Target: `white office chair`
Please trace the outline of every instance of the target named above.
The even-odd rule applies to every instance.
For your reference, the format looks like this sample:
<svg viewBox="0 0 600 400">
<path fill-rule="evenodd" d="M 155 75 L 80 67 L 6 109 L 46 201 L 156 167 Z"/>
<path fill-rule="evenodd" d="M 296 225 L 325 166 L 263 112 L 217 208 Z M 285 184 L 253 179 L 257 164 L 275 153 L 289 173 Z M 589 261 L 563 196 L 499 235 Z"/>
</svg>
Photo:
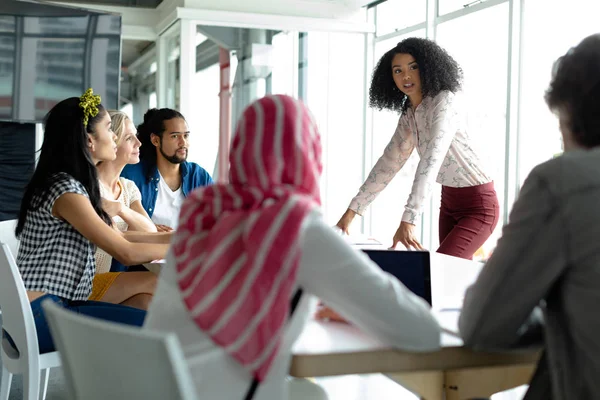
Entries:
<svg viewBox="0 0 600 400">
<path fill-rule="evenodd" d="M 4 243 L 8 244 L 11 251 L 14 257 L 16 257 L 18 250 L 19 245 L 19 241 L 15 235 L 15 229 L 17 222 L 15 218 L 14 220 L 10 220 L 0 221 L 0 243 Z M 0 309 L 0 316 L 1 314 L 1 307 Z"/>
<path fill-rule="evenodd" d="M 61 355 L 66 382 L 74 399 L 98 400 L 115 399 L 141 400 L 168 399 L 193 400 L 197 399 L 193 382 L 178 339 L 174 333 L 160 333 L 80 315 L 63 308 L 50 301 L 44 301 L 42 305 L 46 314 L 55 344 Z"/>
<path fill-rule="evenodd" d="M 23 374 L 23 380 L 24 400 L 36 400 L 45 398 L 49 373 L 49 369 L 60 365 L 60 359 L 57 352 L 39 354 L 37 335 L 30 305 L 18 268 L 8 245 L 2 242 L 0 252 L 0 307 L 2 311 L 2 328 L 9 333 L 16 345 L 17 351 L 3 335 L 1 342 L 0 351 L 2 362 L 2 378 L 0 384 L 0 400 L 8 399 L 13 374 Z"/>
<path fill-rule="evenodd" d="M 10 220 L 0 221 L 0 243 L 7 243 L 12 253 L 13 257 L 16 257 L 18 250 L 19 245 L 19 241 L 15 235 L 15 229 L 17 222 L 16 218 L 15 220 Z"/>
</svg>

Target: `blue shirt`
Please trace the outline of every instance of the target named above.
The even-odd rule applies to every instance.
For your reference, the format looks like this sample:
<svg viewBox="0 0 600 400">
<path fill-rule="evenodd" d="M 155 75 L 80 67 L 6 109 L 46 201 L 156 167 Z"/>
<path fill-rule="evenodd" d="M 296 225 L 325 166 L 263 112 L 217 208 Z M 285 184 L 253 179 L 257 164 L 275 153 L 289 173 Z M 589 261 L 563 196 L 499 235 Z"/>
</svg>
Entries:
<svg viewBox="0 0 600 400">
<path fill-rule="evenodd" d="M 159 187 L 160 176 L 157 166 L 150 167 L 143 160 L 136 164 L 126 165 L 121 174 L 122 177 L 132 180 L 140 190 L 142 197 L 141 204 L 150 217 L 152 217 L 156 203 Z M 212 184 L 213 180 L 207 171 L 195 163 L 185 161 L 179 165 L 182 179 L 182 191 L 185 198 L 190 192 L 199 187 Z"/>
</svg>

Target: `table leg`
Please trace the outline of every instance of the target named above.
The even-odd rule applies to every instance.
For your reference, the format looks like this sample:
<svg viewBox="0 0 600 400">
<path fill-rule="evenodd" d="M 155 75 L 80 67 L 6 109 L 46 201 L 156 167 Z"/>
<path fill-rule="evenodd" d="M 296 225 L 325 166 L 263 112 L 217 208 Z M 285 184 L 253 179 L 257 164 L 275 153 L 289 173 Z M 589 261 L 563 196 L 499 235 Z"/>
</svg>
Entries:
<svg viewBox="0 0 600 400">
<path fill-rule="evenodd" d="M 531 365 L 516 365 L 510 366 L 450 370 L 445 372 L 445 400 L 462 400 L 474 398 L 486 398 L 496 393 L 514 388 L 529 383 L 534 372 L 535 366 Z"/>
<path fill-rule="evenodd" d="M 440 371 L 429 371 L 425 372 L 403 373 L 384 374 L 389 378 L 409 390 L 421 397 L 424 400 L 444 400 L 444 372 Z"/>
</svg>

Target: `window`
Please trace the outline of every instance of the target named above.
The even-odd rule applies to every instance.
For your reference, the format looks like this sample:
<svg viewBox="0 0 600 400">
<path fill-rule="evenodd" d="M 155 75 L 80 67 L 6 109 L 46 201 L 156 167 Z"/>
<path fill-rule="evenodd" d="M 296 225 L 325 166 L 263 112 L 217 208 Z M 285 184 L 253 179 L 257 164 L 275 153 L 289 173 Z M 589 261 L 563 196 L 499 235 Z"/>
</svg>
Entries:
<svg viewBox="0 0 600 400">
<path fill-rule="evenodd" d="M 94 92 L 100 95 L 105 104 L 117 104 L 119 99 L 119 87 L 113 84 L 119 81 L 119 77 L 121 72 L 120 63 L 121 52 L 120 51 L 121 41 L 118 37 L 111 37 L 97 38 L 92 41 L 91 52 L 91 64 L 90 73 L 91 87 L 94 88 Z"/>
<path fill-rule="evenodd" d="M 35 70 L 31 69 L 23 70 L 19 84 L 21 93 L 24 98 L 20 101 L 28 106 L 21 106 L 19 110 L 20 118 L 34 120 L 42 120 L 47 111 L 63 99 L 75 96 L 81 96 L 84 79 L 84 61 L 85 39 L 37 38 L 31 38 L 25 37 L 22 42 L 22 60 L 23 64 L 35 65 Z M 60 54 L 67 60 L 72 56 L 76 56 L 77 60 L 71 62 L 56 58 L 55 54 Z M 25 85 L 31 85 L 31 89 L 27 90 Z"/>
<path fill-rule="evenodd" d="M 346 209 L 362 182 L 363 172 L 364 138 L 364 76 L 365 40 L 363 34 L 349 33 L 331 33 L 309 32 L 307 36 L 307 96 L 306 103 L 315 117 L 321 136 L 323 148 L 323 163 L 324 169 L 321 181 L 321 190 L 324 218 L 331 225 L 335 224 Z"/>
<path fill-rule="evenodd" d="M 148 103 L 148 107 L 149 109 L 156 108 L 157 106 L 157 94 L 156 92 L 152 92 L 149 96 Z"/>
<path fill-rule="evenodd" d="M 391 38 L 376 42 L 374 52 L 375 64 L 386 52 L 390 50 L 398 44 L 401 41 L 407 38 L 412 37 L 418 37 L 425 38 L 426 34 L 425 29 L 421 29 L 399 36 L 395 36 Z"/>
<path fill-rule="evenodd" d="M 413 0 L 409 2 L 402 0 L 388 0 L 376 6 L 376 20 L 377 36 L 381 36 L 387 34 L 412 26 L 425 22 L 426 18 L 426 0 Z"/>
<path fill-rule="evenodd" d="M 437 28 L 437 41 L 443 47 L 459 62 L 464 72 L 464 84 L 463 89 L 468 107 L 468 132 L 488 172 L 493 178 L 501 206 L 499 222 L 495 231 L 476 257 L 487 257 L 494 247 L 501 232 L 504 210 L 502 206 L 504 200 L 506 124 L 508 35 L 508 3 L 504 3 L 440 24 Z M 431 248 L 436 248 L 438 243 L 439 190 L 435 191 L 432 205 Z"/>
<path fill-rule="evenodd" d="M 12 101 L 12 88 L 14 76 L 14 68 L 15 40 L 13 36 L 0 36 L 0 87 L 0 118 L 5 119 L 11 119 L 13 110 Z"/>
<path fill-rule="evenodd" d="M 442 15 L 450 13 L 461 9 L 466 8 L 472 5 L 484 2 L 489 0 L 438 0 L 438 15 Z"/>
<path fill-rule="evenodd" d="M 0 15 L 0 32 L 7 33 L 11 33 L 11 34 L 16 31 L 15 30 L 16 20 L 14 16 L 2 15 Z"/>
<path fill-rule="evenodd" d="M 179 109 L 180 88 L 179 81 L 179 64 L 180 60 L 179 56 L 180 50 L 180 39 L 179 35 L 170 37 L 166 39 L 167 62 L 167 83 L 166 87 L 167 91 L 166 96 L 166 107 L 174 109 Z"/>
<path fill-rule="evenodd" d="M 294 65 L 294 61 L 298 59 L 295 56 L 296 49 L 294 42 L 299 33 L 296 32 L 280 32 L 272 38 L 273 54 L 272 52 L 273 65 L 271 79 L 271 87 L 270 94 L 286 94 L 294 97 L 295 87 L 294 77 L 297 77 L 297 65 Z"/>
<path fill-rule="evenodd" d="M 25 34 L 38 34 L 46 36 L 51 36 L 54 34 L 64 34 L 66 33 L 77 36 L 82 36 L 86 34 L 89 26 L 89 16 L 78 16 L 76 17 L 24 17 L 24 28 Z"/>
<path fill-rule="evenodd" d="M 97 15 L 97 22 L 96 33 L 98 34 L 121 35 L 121 18 L 116 18 L 111 15 Z"/>
<path fill-rule="evenodd" d="M 599 32 L 597 16 L 600 11 L 600 3 L 594 0 L 572 0 L 567 7 L 557 3 L 540 0 L 527 0 L 524 9 L 522 51 L 521 102 L 519 146 L 519 177 L 521 184 L 534 166 L 548 160 L 561 151 L 561 137 L 558 128 L 558 120 L 548 108 L 543 98 L 551 78 L 551 70 L 555 60 L 566 53 L 569 48 L 575 46 L 588 35 Z M 564 21 L 566 25 L 557 30 L 556 21 Z"/>
<path fill-rule="evenodd" d="M 220 89 L 220 66 L 218 62 L 206 68 L 202 69 L 195 74 L 193 84 L 195 94 L 193 100 L 193 109 L 198 111 L 190 116 L 186 116 L 190 129 L 190 144 L 188 160 L 199 164 L 204 168 L 213 176 L 216 163 L 219 143 L 220 103 L 219 93 Z M 234 125 L 231 129 L 235 129 Z"/>
<path fill-rule="evenodd" d="M 126 114 L 129 118 L 129 119 L 133 121 L 133 104 L 131 103 L 126 103 L 128 104 L 124 104 L 120 109 L 120 111 Z"/>
</svg>

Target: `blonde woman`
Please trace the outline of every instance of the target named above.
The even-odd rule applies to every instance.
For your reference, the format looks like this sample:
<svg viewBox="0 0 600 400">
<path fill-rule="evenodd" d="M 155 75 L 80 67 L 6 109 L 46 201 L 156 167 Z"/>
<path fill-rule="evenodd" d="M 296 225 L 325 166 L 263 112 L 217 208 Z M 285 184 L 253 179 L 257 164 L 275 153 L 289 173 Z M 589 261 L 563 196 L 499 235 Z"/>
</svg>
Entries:
<svg viewBox="0 0 600 400">
<path fill-rule="evenodd" d="M 118 111 L 109 111 L 112 123 L 113 131 L 116 135 L 117 153 L 115 160 L 103 162 L 97 165 L 99 185 L 103 208 L 114 221 L 114 228 L 132 235 L 136 232 L 156 232 L 157 230 L 142 206 L 140 192 L 134 183 L 119 176 L 126 164 L 135 164 L 139 162 L 139 149 L 141 144 L 137 137 L 135 126 L 125 113 Z M 89 299 L 118 304 L 128 304 L 136 308 L 147 309 L 156 285 L 156 275 L 148 271 L 140 272 L 110 272 L 112 257 L 102 249 L 98 248 L 95 254 L 96 264 L 96 274 L 94 278 L 92 294 Z M 135 299 L 134 304 L 129 303 Z"/>
</svg>

